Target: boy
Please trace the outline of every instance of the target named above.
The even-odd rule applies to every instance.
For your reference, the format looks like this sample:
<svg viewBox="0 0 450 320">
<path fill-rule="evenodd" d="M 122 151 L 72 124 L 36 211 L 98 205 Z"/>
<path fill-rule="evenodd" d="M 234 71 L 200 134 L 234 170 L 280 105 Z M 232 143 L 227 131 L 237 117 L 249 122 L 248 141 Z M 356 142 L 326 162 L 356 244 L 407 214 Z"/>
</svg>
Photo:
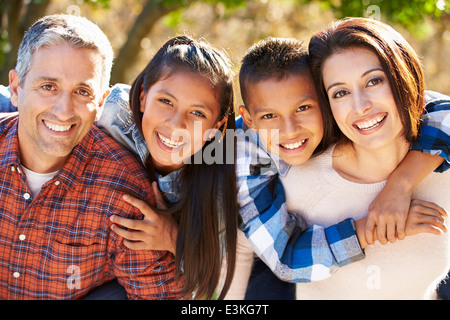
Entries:
<svg viewBox="0 0 450 320">
<path fill-rule="evenodd" d="M 325 229 L 317 225 L 305 231 L 301 220 L 297 214 L 287 213 L 283 188 L 278 175 L 284 176 L 292 165 L 302 164 L 312 156 L 319 154 L 335 141 L 323 141 L 324 131 L 334 127 L 329 123 L 324 123 L 322 119 L 323 110 L 318 100 L 313 80 L 310 73 L 308 53 L 302 47 L 302 43 L 292 39 L 282 39 L 268 38 L 254 45 L 243 59 L 240 75 L 241 94 L 245 105 L 239 109 L 243 122 L 242 127 L 252 129 L 243 134 L 238 135 L 237 154 L 238 196 L 242 221 L 241 227 L 254 251 L 280 279 L 291 282 L 304 282 L 321 280 L 330 276 L 337 268 L 364 258 L 363 248 L 367 245 L 365 234 L 365 221 L 347 220 Z M 410 199 L 406 199 L 402 192 L 403 183 L 415 184 L 420 177 L 429 173 L 444 161 L 441 157 L 422 154 L 418 152 L 411 152 L 390 179 L 383 197 L 377 200 L 381 203 L 392 194 L 399 194 L 403 196 L 402 203 L 407 203 L 409 209 Z M 449 148 L 436 143 L 431 147 L 421 140 L 426 139 L 422 136 L 412 149 L 423 149 L 422 144 L 433 150 Z M 414 177 L 403 174 L 402 167 L 415 163 Z M 432 114 L 428 114 L 426 120 L 433 124 Z M 448 168 L 448 162 L 441 166 L 443 171 Z M 381 240 L 387 235 L 381 233 Z"/>
</svg>

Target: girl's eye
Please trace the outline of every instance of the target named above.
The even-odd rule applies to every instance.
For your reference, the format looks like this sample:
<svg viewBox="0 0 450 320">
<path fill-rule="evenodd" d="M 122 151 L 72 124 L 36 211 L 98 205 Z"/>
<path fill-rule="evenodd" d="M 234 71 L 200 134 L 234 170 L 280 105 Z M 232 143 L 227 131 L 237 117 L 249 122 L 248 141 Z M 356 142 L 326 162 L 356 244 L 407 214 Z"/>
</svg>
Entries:
<svg viewBox="0 0 450 320">
<path fill-rule="evenodd" d="M 167 99 L 161 98 L 163 99 L 159 99 L 159 101 L 165 104 L 172 105 L 171 101 Z"/>
<path fill-rule="evenodd" d="M 368 85 L 367 86 L 369 87 L 374 86 L 384 81 L 383 80 L 383 79 L 379 77 L 375 77 L 377 78 L 373 78 L 368 81 Z"/>
<path fill-rule="evenodd" d="M 337 98 L 341 98 L 348 94 L 348 92 L 342 89 L 341 89 L 337 91 L 333 94 L 333 96 L 332 97 L 336 99 Z"/>
<path fill-rule="evenodd" d="M 197 112 L 196 110 L 191 113 L 194 114 L 196 116 L 206 118 L 206 117 L 202 112 L 198 111 Z"/>
<path fill-rule="evenodd" d="M 262 116 L 262 119 L 272 119 L 276 116 L 273 114 L 264 114 L 266 115 Z"/>
<path fill-rule="evenodd" d="M 297 111 L 301 111 L 300 112 L 308 110 L 310 107 L 311 109 L 311 107 L 307 105 L 303 105 L 303 106 L 298 107 Z"/>
</svg>

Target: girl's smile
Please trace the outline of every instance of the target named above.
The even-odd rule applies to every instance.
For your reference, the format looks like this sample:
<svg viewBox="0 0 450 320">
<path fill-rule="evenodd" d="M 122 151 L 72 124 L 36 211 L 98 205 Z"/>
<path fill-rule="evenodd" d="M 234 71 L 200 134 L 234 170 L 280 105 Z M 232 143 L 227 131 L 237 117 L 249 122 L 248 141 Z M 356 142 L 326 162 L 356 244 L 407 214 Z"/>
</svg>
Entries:
<svg viewBox="0 0 450 320">
<path fill-rule="evenodd" d="M 208 129 L 219 129 L 225 120 L 218 121 L 220 107 L 217 98 L 217 92 L 212 86 L 209 80 L 200 74 L 184 70 L 172 70 L 169 74 L 161 77 L 146 93 L 142 89 L 141 96 L 141 112 L 143 112 L 142 125 L 142 130 L 150 152 L 156 170 L 162 174 L 166 174 L 181 168 L 190 157 L 202 148 L 206 141 L 204 137 Z"/>
</svg>

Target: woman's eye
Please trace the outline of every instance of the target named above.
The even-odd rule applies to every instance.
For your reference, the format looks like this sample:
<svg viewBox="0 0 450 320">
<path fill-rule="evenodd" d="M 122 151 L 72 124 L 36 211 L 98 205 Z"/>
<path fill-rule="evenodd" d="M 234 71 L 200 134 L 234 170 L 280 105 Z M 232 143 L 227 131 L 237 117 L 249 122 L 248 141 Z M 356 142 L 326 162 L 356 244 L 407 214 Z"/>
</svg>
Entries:
<svg viewBox="0 0 450 320">
<path fill-rule="evenodd" d="M 377 77 L 375 78 L 373 78 L 368 81 L 368 85 L 367 85 L 368 87 L 377 85 L 378 84 L 384 81 L 382 80 L 384 79 Z"/>
<path fill-rule="evenodd" d="M 275 115 L 271 114 L 264 114 L 266 115 L 262 116 L 262 119 L 272 119 L 276 116 Z"/>
<path fill-rule="evenodd" d="M 348 92 L 342 89 L 337 91 L 333 94 L 333 98 L 341 98 L 348 94 Z"/>
</svg>

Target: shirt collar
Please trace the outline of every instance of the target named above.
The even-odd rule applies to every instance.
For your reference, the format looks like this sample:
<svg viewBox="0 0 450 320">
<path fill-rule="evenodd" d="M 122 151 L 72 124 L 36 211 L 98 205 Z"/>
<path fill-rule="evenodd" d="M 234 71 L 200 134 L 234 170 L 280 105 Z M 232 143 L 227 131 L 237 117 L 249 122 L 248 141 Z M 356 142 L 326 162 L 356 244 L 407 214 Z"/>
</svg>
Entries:
<svg viewBox="0 0 450 320">
<path fill-rule="evenodd" d="M 179 169 L 168 174 L 164 176 L 155 171 L 155 175 L 158 183 L 159 188 L 162 194 L 169 202 L 174 203 L 178 201 L 180 196 L 180 189 L 178 177 L 182 169 Z"/>
<path fill-rule="evenodd" d="M 95 147 L 95 135 L 94 128 L 91 129 L 81 142 L 75 147 L 67 161 L 55 177 L 63 185 L 69 189 L 76 185 L 86 165 L 88 155 Z M 6 132 L 4 139 L 0 146 L 0 168 L 2 168 L 13 166 L 20 166 L 18 131 L 18 116 L 15 116 L 1 121 L 0 126 L 0 133 L 2 130 Z"/>
<path fill-rule="evenodd" d="M 254 143 L 260 148 L 271 158 L 271 162 L 275 165 L 277 172 L 280 176 L 285 176 L 289 170 L 291 166 L 283 160 L 277 155 L 268 151 L 262 142 L 258 133 L 254 130 L 250 128 L 244 123 L 242 126 L 243 131 L 244 130 L 251 130 L 250 133 L 252 133 L 248 136 L 250 137 L 250 141 Z"/>
</svg>

